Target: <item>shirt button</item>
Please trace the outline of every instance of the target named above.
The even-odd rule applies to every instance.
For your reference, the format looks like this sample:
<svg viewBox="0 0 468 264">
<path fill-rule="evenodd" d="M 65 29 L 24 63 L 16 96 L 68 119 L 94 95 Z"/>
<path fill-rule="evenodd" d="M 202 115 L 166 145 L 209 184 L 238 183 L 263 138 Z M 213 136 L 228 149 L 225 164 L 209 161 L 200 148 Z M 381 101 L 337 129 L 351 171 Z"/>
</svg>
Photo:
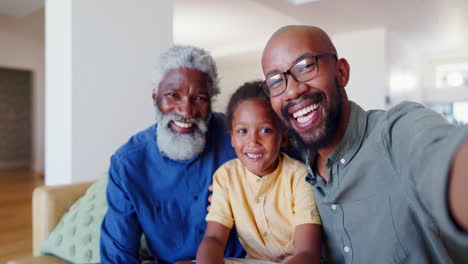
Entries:
<svg viewBox="0 0 468 264">
<path fill-rule="evenodd" d="M 202 229 L 199 229 L 199 233 L 201 236 L 204 232 Z"/>
<path fill-rule="evenodd" d="M 264 232 L 263 235 L 265 237 L 269 234 L 266 232 Z"/>
<path fill-rule="evenodd" d="M 261 182 L 261 179 L 258 179 L 255 181 L 260 182 Z"/>
<path fill-rule="evenodd" d="M 331 207 L 332 210 L 336 210 L 337 209 L 337 205 L 336 204 L 332 204 Z"/>
<path fill-rule="evenodd" d="M 257 204 L 260 203 L 260 199 L 256 199 L 256 202 Z"/>
<path fill-rule="evenodd" d="M 346 161 L 343 157 L 340 161 L 343 165 Z"/>
<path fill-rule="evenodd" d="M 344 252 L 347 253 L 350 251 L 350 248 L 347 246 L 344 247 Z"/>
<path fill-rule="evenodd" d="M 194 200 L 198 200 L 198 196 L 194 196 L 194 198 L 193 196 Z"/>
</svg>

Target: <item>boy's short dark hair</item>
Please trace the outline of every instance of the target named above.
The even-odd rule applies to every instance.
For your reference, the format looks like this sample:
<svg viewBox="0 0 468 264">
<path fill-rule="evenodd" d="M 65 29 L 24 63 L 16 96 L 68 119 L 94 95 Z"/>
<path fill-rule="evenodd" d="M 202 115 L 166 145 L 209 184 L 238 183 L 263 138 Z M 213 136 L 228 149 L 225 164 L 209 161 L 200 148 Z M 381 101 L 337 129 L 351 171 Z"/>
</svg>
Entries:
<svg viewBox="0 0 468 264">
<path fill-rule="evenodd" d="M 269 108 L 272 112 L 275 119 L 275 124 L 279 129 L 283 129 L 281 122 L 272 108 L 270 101 L 270 99 L 264 92 L 260 85 L 262 81 L 250 81 L 252 82 L 247 82 L 240 86 L 232 95 L 229 101 L 226 112 L 226 125 L 227 129 L 231 134 L 232 130 L 232 123 L 234 111 L 238 104 L 244 101 L 252 99 L 263 101 L 265 102 L 265 107 Z"/>
</svg>

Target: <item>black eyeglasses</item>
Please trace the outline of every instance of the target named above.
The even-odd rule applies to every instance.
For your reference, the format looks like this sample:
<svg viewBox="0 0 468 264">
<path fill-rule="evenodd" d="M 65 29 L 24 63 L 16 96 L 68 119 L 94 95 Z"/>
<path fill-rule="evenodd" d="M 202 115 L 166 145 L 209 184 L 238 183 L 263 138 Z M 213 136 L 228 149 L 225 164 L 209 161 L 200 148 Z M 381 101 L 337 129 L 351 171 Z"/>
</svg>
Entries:
<svg viewBox="0 0 468 264">
<path fill-rule="evenodd" d="M 332 56 L 337 57 L 335 52 L 325 53 L 314 56 L 307 57 L 301 60 L 294 65 L 288 70 L 282 73 L 279 73 L 269 77 L 261 83 L 261 86 L 264 91 L 269 97 L 273 97 L 278 96 L 282 94 L 286 91 L 287 87 L 287 76 L 288 74 L 292 76 L 296 82 L 302 83 L 310 80 L 316 76 L 319 72 L 318 59 L 323 57 Z"/>
</svg>

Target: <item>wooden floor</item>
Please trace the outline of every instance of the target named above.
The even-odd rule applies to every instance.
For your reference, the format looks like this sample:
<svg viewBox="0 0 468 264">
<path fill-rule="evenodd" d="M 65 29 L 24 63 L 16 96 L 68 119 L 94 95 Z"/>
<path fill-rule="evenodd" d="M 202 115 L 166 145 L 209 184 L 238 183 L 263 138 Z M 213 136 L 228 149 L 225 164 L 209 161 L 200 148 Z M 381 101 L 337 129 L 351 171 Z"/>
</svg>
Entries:
<svg viewBox="0 0 468 264">
<path fill-rule="evenodd" d="M 11 170 L 7 171 L 0 171 L 0 263 L 5 263 L 7 260 L 23 256 L 32 256 L 32 192 L 35 187 L 43 184 L 43 179 L 40 175 L 24 170 Z"/>
</svg>

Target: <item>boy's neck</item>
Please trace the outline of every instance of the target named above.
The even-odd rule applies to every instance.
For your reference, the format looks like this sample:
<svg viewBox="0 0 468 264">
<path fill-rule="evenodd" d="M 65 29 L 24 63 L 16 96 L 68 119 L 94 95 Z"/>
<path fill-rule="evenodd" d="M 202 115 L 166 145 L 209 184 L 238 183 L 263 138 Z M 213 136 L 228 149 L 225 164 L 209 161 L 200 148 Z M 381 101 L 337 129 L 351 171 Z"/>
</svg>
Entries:
<svg viewBox="0 0 468 264">
<path fill-rule="evenodd" d="M 263 175 L 259 175 L 251 171 L 247 168 L 251 173 L 261 178 L 261 177 L 269 175 L 275 172 L 279 165 L 279 161 L 281 153 L 279 153 L 277 158 L 273 166 L 269 167 L 268 169 L 261 173 Z M 272 168 L 274 169 L 271 169 Z"/>
</svg>

